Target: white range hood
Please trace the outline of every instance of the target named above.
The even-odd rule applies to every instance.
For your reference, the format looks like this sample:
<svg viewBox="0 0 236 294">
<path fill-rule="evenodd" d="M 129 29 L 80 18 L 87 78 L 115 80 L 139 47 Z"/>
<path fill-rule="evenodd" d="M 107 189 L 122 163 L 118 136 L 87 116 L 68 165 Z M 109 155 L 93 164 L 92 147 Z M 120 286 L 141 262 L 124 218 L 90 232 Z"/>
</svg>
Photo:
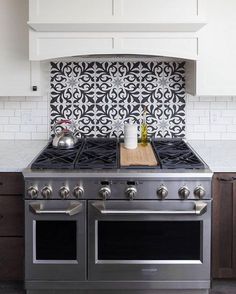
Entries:
<svg viewBox="0 0 236 294">
<path fill-rule="evenodd" d="M 57 58 L 73 56 L 105 54 L 133 54 L 163 56 L 187 59 L 190 60 L 197 60 L 198 56 L 198 41 L 197 32 L 205 23 L 204 4 L 204 0 L 98 0 L 29 0 L 29 4 L 30 48 L 30 60 L 47 60 Z"/>
</svg>

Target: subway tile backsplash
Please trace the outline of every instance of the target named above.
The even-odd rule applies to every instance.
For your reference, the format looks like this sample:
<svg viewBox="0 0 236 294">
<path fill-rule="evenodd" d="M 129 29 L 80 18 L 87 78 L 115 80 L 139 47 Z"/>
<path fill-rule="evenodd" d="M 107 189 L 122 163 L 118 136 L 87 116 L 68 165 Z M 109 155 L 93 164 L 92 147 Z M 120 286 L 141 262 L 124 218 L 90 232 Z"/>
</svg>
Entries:
<svg viewBox="0 0 236 294">
<path fill-rule="evenodd" d="M 199 97 L 187 95 L 186 100 L 186 138 L 194 140 L 196 139 L 203 140 L 236 140 L 236 97 L 212 97 L 214 96 L 206 97 Z"/>
<path fill-rule="evenodd" d="M 207 97 L 198 97 L 187 95 L 186 98 L 186 137 L 189 141 L 191 139 L 210 140 L 236 140 L 236 97 L 215 97 L 211 96 Z M 50 102 L 47 97 L 0 97 L 0 139 L 12 139 L 43 140 L 47 140 L 49 136 L 49 130 Z"/>
<path fill-rule="evenodd" d="M 47 97 L 0 97 L 0 139 L 33 140 L 47 140 L 49 135 L 49 122 L 48 118 L 49 114 L 48 99 Z"/>
</svg>

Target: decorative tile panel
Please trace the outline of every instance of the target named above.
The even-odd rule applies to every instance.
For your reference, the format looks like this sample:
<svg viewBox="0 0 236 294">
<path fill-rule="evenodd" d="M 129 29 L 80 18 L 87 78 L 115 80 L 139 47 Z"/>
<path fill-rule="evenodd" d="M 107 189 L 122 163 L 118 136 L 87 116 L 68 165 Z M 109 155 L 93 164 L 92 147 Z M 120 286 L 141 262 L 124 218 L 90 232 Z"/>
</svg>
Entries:
<svg viewBox="0 0 236 294">
<path fill-rule="evenodd" d="M 118 137 L 123 136 L 123 128 L 125 123 L 132 119 L 140 126 L 143 110 L 146 105 L 147 109 L 147 119 L 149 136 L 162 137 L 185 137 L 185 95 L 184 62 L 140 61 L 133 61 L 101 61 L 55 62 L 51 62 L 51 125 L 53 126 L 58 119 L 65 118 L 73 120 L 78 124 L 81 136 L 114 137 Z"/>
</svg>

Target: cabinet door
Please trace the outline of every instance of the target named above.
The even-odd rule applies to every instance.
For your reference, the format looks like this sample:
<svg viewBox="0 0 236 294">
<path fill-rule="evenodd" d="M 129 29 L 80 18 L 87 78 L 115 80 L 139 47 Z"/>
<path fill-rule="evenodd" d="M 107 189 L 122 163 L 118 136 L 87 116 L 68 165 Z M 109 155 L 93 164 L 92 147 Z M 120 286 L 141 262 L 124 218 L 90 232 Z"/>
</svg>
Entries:
<svg viewBox="0 0 236 294">
<path fill-rule="evenodd" d="M 214 175 L 213 190 L 213 235 L 212 242 L 213 240 L 212 251 L 212 270 L 213 278 L 236 278 L 236 181 L 233 179 L 236 178 L 236 174 L 219 173 Z"/>
<path fill-rule="evenodd" d="M 236 37 L 235 39 L 236 31 L 235 13 L 236 9 L 236 1 L 226 0 L 214 1 L 216 0 L 207 0 L 207 25 L 202 28 L 199 32 L 199 60 L 197 63 L 197 82 L 196 93 L 197 95 L 228 96 L 236 95 L 236 80 L 235 76 L 236 60 Z"/>
<path fill-rule="evenodd" d="M 39 63 L 34 64 L 29 61 L 29 52 L 28 28 L 27 24 L 28 14 L 28 0 L 0 0 L 0 34 L 1 38 L 0 45 L 0 96 L 36 96 L 40 95 L 39 86 Z M 33 91 L 33 86 L 37 86 L 37 91 Z"/>
</svg>

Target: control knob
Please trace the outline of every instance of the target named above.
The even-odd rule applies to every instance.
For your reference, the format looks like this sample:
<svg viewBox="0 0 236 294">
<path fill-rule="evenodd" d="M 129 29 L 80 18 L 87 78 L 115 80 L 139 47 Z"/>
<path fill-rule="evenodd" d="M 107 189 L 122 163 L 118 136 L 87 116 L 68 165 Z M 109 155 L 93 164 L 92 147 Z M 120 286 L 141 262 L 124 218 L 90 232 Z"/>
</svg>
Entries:
<svg viewBox="0 0 236 294">
<path fill-rule="evenodd" d="M 128 186 L 125 192 L 128 199 L 129 198 L 131 200 L 133 200 L 134 199 L 136 194 L 137 194 L 137 190 L 135 186 L 130 186 L 129 188 Z"/>
<path fill-rule="evenodd" d="M 166 198 L 168 194 L 168 190 L 166 186 L 162 185 L 157 189 L 157 194 L 161 199 L 165 199 Z"/>
<path fill-rule="evenodd" d="M 187 199 L 189 197 L 190 193 L 190 191 L 187 186 L 185 186 L 181 187 L 178 191 L 178 193 L 181 199 Z"/>
<path fill-rule="evenodd" d="M 70 192 L 69 188 L 68 188 L 65 186 L 64 186 L 60 188 L 59 193 L 60 197 L 63 199 L 69 198 L 68 197 Z"/>
<path fill-rule="evenodd" d="M 73 194 L 75 198 L 81 198 L 82 197 L 84 193 L 84 189 L 80 186 L 76 186 L 73 191 Z"/>
<path fill-rule="evenodd" d="M 99 194 L 102 199 L 105 200 L 108 198 L 110 198 L 111 194 L 111 190 L 109 186 L 104 186 L 99 190 Z"/>
<path fill-rule="evenodd" d="M 28 188 L 27 191 L 28 196 L 33 199 L 37 198 L 38 194 L 38 189 L 35 187 L 32 186 Z"/>
<path fill-rule="evenodd" d="M 41 191 L 41 195 L 42 195 L 44 199 L 49 199 L 50 198 L 52 193 L 52 189 L 48 186 L 45 186 Z"/>
<path fill-rule="evenodd" d="M 201 199 L 205 196 L 206 192 L 204 188 L 200 185 L 198 186 L 194 189 L 194 193 L 195 197 L 199 198 L 200 199 Z"/>
</svg>

